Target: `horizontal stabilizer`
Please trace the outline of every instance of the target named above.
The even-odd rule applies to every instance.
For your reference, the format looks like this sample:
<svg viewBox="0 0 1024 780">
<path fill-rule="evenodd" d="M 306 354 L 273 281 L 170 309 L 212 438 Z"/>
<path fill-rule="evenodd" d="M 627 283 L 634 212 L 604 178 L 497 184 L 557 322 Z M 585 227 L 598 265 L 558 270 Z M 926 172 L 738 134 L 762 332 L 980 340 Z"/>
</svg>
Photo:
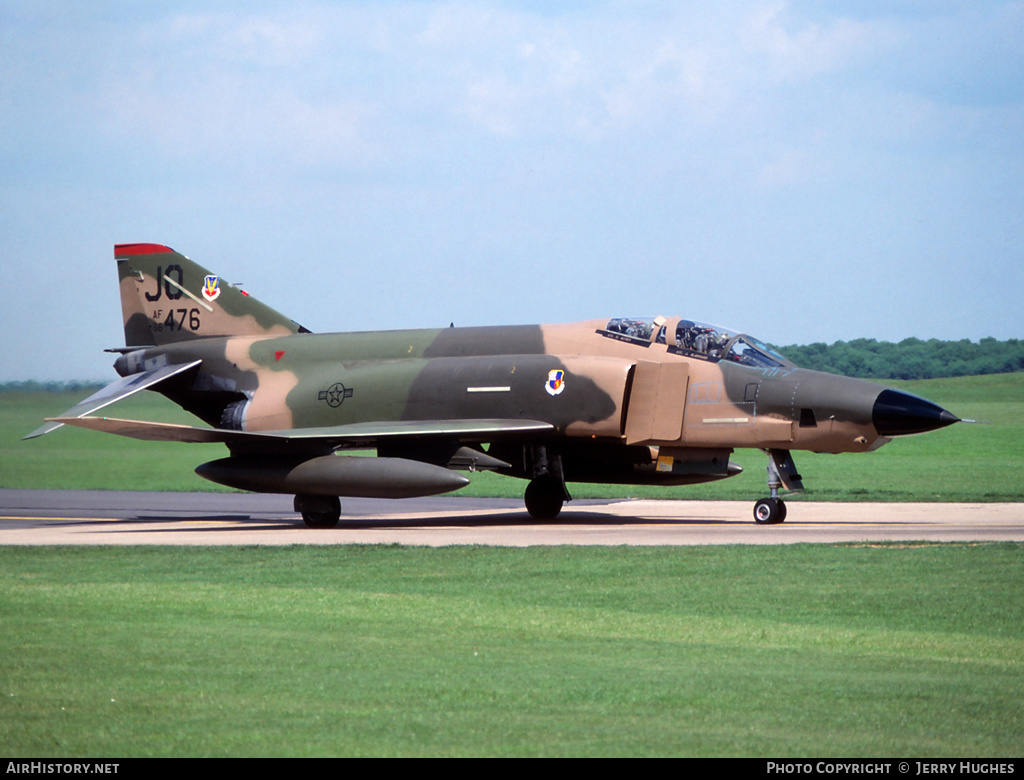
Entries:
<svg viewBox="0 0 1024 780">
<path fill-rule="evenodd" d="M 81 402 L 57 418 L 48 418 L 45 424 L 23 438 L 25 440 L 41 436 L 55 430 L 73 419 L 82 418 L 96 411 L 145 389 L 150 388 L 168 379 L 198 366 L 202 361 L 196 360 L 185 364 L 171 365 L 121 378 Z"/>
<path fill-rule="evenodd" d="M 555 430 L 551 424 L 535 420 L 500 419 L 368 422 L 329 427 L 315 427 L 287 430 L 252 432 L 204 428 L 182 425 L 99 417 L 60 417 L 51 421 L 143 440 L 200 443 L 220 442 L 232 446 L 249 446 L 318 444 L 332 448 L 372 446 L 382 439 L 411 438 L 453 438 L 465 441 L 488 441 L 517 435 Z"/>
</svg>

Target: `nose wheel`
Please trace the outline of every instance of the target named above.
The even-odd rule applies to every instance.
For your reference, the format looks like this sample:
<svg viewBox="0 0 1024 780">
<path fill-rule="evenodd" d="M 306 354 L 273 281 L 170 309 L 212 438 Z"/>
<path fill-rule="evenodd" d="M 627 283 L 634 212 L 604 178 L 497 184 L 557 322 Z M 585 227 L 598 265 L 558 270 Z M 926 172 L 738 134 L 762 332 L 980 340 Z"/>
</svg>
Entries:
<svg viewBox="0 0 1024 780">
<path fill-rule="evenodd" d="M 756 502 L 753 511 L 754 519 L 757 524 L 775 524 L 784 522 L 787 512 L 786 506 L 783 500 L 778 498 L 765 498 Z"/>
</svg>

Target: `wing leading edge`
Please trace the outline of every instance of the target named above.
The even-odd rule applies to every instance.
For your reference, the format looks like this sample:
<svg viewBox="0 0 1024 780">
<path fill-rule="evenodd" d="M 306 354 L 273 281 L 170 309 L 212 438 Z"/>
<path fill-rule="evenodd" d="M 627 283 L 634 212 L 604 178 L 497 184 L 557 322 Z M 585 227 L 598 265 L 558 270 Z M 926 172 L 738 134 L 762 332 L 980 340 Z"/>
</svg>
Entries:
<svg viewBox="0 0 1024 780">
<path fill-rule="evenodd" d="M 87 416 L 48 417 L 46 422 L 56 428 L 62 423 L 147 441 L 176 441 L 190 443 L 223 443 L 231 447 L 317 445 L 331 448 L 373 446 L 379 441 L 407 438 L 454 438 L 464 441 L 487 441 L 524 434 L 554 431 L 554 426 L 543 421 L 511 419 L 490 419 L 368 422 L 329 427 L 315 427 L 287 430 L 252 432 L 203 428 L 183 425 Z"/>
</svg>

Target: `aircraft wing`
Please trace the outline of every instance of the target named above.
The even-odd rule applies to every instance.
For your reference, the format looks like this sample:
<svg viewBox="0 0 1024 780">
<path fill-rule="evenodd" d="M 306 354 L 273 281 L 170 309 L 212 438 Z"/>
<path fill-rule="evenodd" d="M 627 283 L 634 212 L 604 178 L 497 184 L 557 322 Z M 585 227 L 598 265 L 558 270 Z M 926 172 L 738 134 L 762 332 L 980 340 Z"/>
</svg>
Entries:
<svg viewBox="0 0 1024 780">
<path fill-rule="evenodd" d="M 199 365 L 202 361 L 197 360 L 184 364 L 170 365 L 121 378 L 81 402 L 57 418 L 47 418 L 46 423 L 24 437 L 25 440 L 44 435 L 74 420 L 85 416 L 145 389 L 150 388 L 174 376 L 187 371 Z"/>
<path fill-rule="evenodd" d="M 220 442 L 232 446 L 300 445 L 309 444 L 334 448 L 372 446 L 382 440 L 405 438 L 456 438 L 460 440 L 490 441 L 520 434 L 553 431 L 555 426 L 542 421 L 514 419 L 489 419 L 367 422 L 327 427 L 315 427 L 286 430 L 252 432 L 203 428 L 183 425 L 98 417 L 70 417 L 48 418 L 47 423 L 66 424 L 143 440 L 200 443 Z"/>
</svg>

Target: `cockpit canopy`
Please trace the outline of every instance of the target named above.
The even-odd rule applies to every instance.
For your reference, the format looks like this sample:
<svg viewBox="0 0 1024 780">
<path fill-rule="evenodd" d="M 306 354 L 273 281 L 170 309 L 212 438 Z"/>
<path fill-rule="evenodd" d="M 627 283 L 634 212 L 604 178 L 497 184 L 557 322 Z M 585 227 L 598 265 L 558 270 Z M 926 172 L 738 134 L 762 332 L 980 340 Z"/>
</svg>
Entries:
<svg viewBox="0 0 1024 780">
<path fill-rule="evenodd" d="M 722 360 L 756 368 L 794 367 L 792 363 L 766 344 L 750 336 L 708 324 L 682 319 L 677 322 L 672 342 L 667 344 L 669 320 L 663 317 L 651 318 L 616 318 L 609 321 L 605 329 L 598 332 L 607 337 L 640 345 L 663 344 L 669 352 L 714 362 Z"/>
</svg>

